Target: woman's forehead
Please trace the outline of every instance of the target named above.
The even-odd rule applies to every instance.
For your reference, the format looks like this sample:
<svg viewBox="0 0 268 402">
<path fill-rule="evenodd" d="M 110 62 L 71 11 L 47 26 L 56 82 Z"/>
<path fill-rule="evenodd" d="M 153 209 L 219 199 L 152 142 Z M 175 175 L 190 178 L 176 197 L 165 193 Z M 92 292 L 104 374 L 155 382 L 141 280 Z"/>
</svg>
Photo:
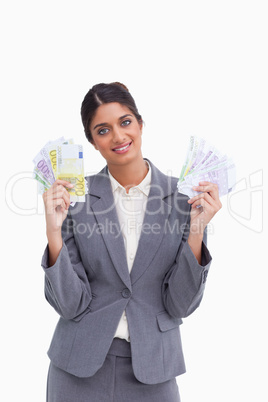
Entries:
<svg viewBox="0 0 268 402">
<path fill-rule="evenodd" d="M 110 103 L 106 103 L 99 106 L 94 117 L 92 122 L 101 119 L 101 120 L 106 119 L 117 119 L 126 114 L 132 114 L 132 113 L 128 107 L 117 102 L 114 102 Z"/>
</svg>

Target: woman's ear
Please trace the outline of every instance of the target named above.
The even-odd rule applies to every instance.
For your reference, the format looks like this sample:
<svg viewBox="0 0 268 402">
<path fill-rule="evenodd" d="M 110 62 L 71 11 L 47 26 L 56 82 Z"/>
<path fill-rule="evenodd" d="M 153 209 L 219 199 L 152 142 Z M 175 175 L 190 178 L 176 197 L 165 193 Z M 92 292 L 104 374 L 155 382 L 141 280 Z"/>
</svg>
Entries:
<svg viewBox="0 0 268 402">
<path fill-rule="evenodd" d="M 142 135 L 143 125 L 143 121 L 141 120 L 139 121 L 139 125 L 141 132 Z"/>
</svg>

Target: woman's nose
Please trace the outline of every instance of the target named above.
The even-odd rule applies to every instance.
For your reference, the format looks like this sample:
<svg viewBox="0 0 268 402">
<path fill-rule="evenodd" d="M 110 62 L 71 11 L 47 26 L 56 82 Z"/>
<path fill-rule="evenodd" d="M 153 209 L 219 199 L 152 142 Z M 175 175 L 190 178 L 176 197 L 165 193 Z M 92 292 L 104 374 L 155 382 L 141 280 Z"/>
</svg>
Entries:
<svg viewBox="0 0 268 402">
<path fill-rule="evenodd" d="M 125 135 L 123 129 L 118 127 L 115 127 L 113 130 L 113 142 L 117 144 L 119 144 L 123 142 L 125 138 Z"/>
</svg>

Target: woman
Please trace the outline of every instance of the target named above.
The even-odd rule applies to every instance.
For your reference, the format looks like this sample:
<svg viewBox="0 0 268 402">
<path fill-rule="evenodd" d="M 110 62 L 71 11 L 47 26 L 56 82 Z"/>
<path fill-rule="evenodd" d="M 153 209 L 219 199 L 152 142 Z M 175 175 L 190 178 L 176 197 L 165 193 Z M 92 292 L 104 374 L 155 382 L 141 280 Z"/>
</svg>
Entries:
<svg viewBox="0 0 268 402">
<path fill-rule="evenodd" d="M 60 316 L 48 353 L 51 361 L 48 378 L 47 401 L 52 402 L 135 402 L 180 402 L 179 392 L 175 377 L 185 372 L 179 327 L 182 322 L 181 318 L 190 315 L 201 302 L 211 258 L 205 244 L 205 227 L 213 216 L 221 207 L 217 186 L 206 181 L 194 188 L 201 193 L 191 199 L 177 192 L 177 179 L 163 174 L 153 164 L 142 156 L 141 141 L 143 122 L 133 99 L 125 85 L 118 83 L 96 85 L 85 95 L 81 110 L 82 120 L 87 138 L 106 160 L 107 165 L 99 174 L 87 177 L 89 192 L 84 203 L 78 203 L 70 209 L 69 182 L 57 180 L 44 195 L 48 244 L 42 262 L 45 273 L 45 296 Z"/>
</svg>

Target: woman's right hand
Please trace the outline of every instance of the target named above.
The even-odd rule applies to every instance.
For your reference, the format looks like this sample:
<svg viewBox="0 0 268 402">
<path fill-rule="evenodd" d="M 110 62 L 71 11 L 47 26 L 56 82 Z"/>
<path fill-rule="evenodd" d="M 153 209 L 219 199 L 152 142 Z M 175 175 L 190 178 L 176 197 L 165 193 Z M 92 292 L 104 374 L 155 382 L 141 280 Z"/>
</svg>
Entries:
<svg viewBox="0 0 268 402">
<path fill-rule="evenodd" d="M 73 186 L 70 182 L 63 180 L 56 180 L 53 184 L 43 195 L 43 199 L 45 207 L 46 222 L 47 230 L 47 234 L 53 234 L 60 233 L 61 231 L 62 224 L 65 219 L 67 215 L 70 204 L 70 195 L 66 188 L 73 188 Z"/>
<path fill-rule="evenodd" d="M 45 208 L 48 244 L 49 256 L 49 266 L 54 265 L 57 259 L 59 254 L 62 247 L 62 243 L 61 228 L 63 222 L 67 216 L 68 211 L 70 204 L 70 195 L 65 187 L 69 188 L 73 188 L 73 186 L 70 182 L 62 180 L 56 180 L 53 184 L 43 195 L 43 197 Z"/>
</svg>

